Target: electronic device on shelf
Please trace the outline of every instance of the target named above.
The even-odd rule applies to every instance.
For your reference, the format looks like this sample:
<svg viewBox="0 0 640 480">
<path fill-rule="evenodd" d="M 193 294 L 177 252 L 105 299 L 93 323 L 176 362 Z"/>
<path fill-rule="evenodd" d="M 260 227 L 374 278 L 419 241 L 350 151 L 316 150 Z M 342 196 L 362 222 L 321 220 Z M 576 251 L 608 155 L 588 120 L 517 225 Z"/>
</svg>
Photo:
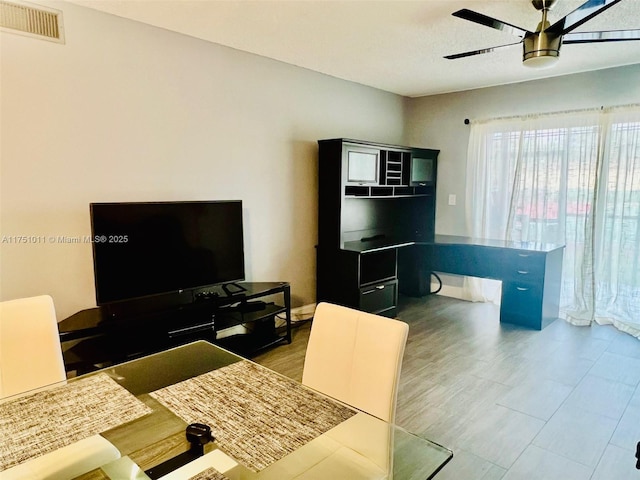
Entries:
<svg viewBox="0 0 640 480">
<path fill-rule="evenodd" d="M 266 309 L 266 302 L 259 300 L 255 301 L 242 302 L 238 305 L 238 310 L 244 313 L 259 311 Z"/>
<path fill-rule="evenodd" d="M 99 306 L 115 306 L 114 310 L 126 309 L 126 304 L 142 311 L 147 304 L 167 307 L 215 297 L 218 287 L 245 279 L 242 202 L 238 200 L 225 201 L 124 202 L 116 203 L 92 203 L 90 207 L 96 300 Z"/>
<path fill-rule="evenodd" d="M 213 300 L 219 297 L 220 296 L 217 292 L 213 291 L 202 291 L 204 292 L 199 292 L 195 293 L 194 297 L 195 301 L 208 301 Z"/>
</svg>

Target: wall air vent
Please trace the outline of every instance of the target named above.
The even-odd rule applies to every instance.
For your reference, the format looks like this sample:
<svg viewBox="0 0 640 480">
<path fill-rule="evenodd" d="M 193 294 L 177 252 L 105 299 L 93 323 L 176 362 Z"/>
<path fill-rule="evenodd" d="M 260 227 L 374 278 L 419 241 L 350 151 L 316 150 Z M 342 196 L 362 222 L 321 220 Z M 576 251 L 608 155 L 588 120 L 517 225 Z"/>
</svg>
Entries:
<svg viewBox="0 0 640 480">
<path fill-rule="evenodd" d="M 64 37 L 62 25 L 62 12 L 58 10 L 31 4 L 19 1 L 8 1 L 0 0 L 0 26 L 3 31 L 20 34 L 56 42 L 60 43 L 64 43 Z"/>
</svg>

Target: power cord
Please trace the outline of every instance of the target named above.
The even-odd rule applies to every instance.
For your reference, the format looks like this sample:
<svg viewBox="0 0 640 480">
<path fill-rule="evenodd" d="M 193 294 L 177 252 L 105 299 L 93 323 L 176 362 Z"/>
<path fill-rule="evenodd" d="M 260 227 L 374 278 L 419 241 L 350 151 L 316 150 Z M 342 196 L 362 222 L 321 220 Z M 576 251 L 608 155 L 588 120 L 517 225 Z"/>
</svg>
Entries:
<svg viewBox="0 0 640 480">
<path fill-rule="evenodd" d="M 440 292 L 442 288 L 443 284 L 441 279 L 435 272 L 431 272 L 431 276 L 435 277 L 437 280 L 439 285 L 437 289 L 436 290 L 432 292 L 431 291 L 428 293 L 432 294 L 436 294 Z"/>
</svg>

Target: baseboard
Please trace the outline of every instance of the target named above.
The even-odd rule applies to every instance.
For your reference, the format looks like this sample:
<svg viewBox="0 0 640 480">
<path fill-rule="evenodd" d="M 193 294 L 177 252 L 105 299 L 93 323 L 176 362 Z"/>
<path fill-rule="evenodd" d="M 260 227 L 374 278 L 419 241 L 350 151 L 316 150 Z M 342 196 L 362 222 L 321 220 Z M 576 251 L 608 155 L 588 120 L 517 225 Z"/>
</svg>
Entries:
<svg viewBox="0 0 640 480">
<path fill-rule="evenodd" d="M 314 315 L 316 307 L 316 303 L 309 304 L 297 307 L 291 309 L 291 313 L 292 321 L 301 321 L 310 319 Z"/>
<path fill-rule="evenodd" d="M 316 307 L 316 303 L 309 304 L 297 307 L 291 309 L 291 322 L 294 323 L 310 320 L 313 316 L 315 312 Z M 285 313 L 281 313 L 276 316 L 277 320 L 277 327 L 283 326 L 286 321 Z"/>
</svg>

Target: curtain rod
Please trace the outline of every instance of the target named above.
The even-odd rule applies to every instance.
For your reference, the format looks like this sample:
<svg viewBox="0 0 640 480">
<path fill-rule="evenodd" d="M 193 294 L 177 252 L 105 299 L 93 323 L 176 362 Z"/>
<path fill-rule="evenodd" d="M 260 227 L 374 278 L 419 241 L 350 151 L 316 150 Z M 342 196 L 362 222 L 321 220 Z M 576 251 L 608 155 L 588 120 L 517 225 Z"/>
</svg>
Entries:
<svg viewBox="0 0 640 480">
<path fill-rule="evenodd" d="M 632 104 L 620 105 L 604 107 L 604 106 L 570 110 L 559 111 L 527 114 L 489 118 L 487 119 L 471 120 L 468 118 L 464 118 L 464 124 L 468 125 L 472 123 L 483 123 L 495 121 L 539 118 L 537 117 L 549 116 L 578 113 L 595 112 L 599 111 L 604 112 L 608 112 L 620 109 L 635 108 L 640 108 L 640 104 L 636 103 Z"/>
</svg>

